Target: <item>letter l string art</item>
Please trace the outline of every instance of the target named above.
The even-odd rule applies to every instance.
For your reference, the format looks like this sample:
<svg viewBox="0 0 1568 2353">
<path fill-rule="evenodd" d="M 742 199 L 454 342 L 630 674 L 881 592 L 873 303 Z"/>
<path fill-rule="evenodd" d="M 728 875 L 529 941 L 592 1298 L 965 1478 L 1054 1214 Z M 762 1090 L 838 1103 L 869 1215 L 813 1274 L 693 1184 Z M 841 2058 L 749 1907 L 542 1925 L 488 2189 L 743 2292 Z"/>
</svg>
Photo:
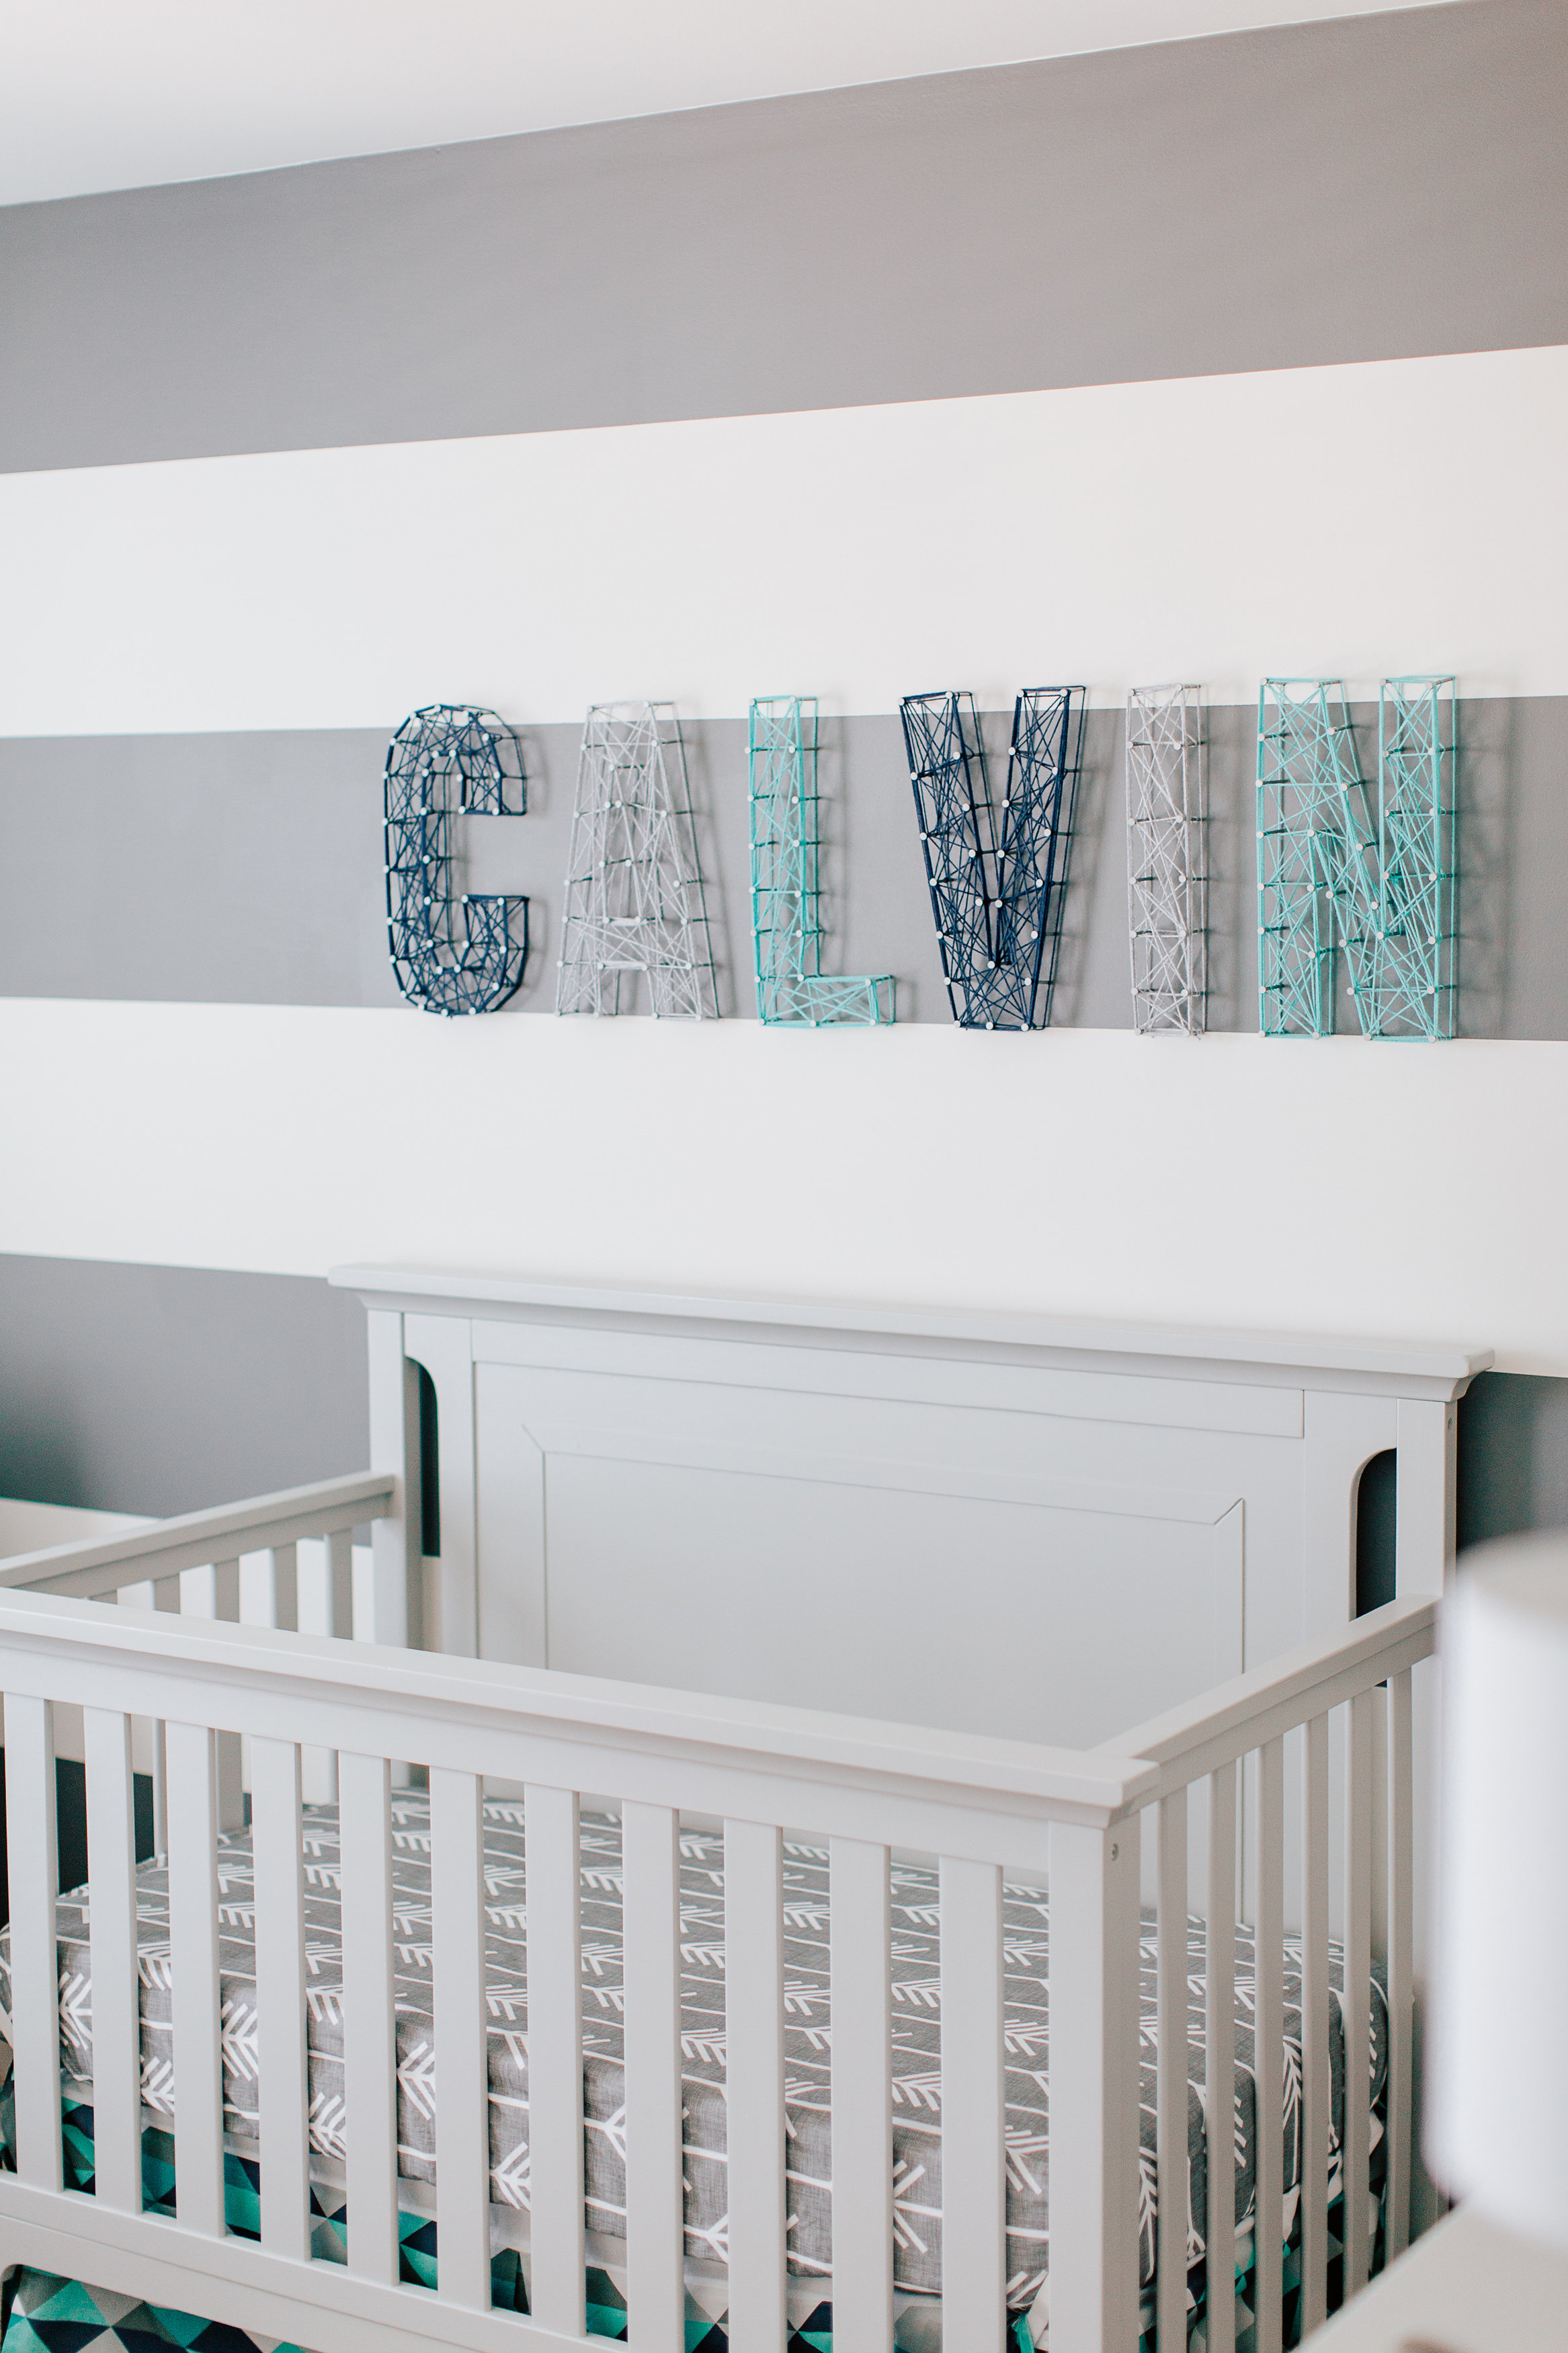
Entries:
<svg viewBox="0 0 1568 2353">
<path fill-rule="evenodd" d="M 883 1025 L 894 1019 L 895 984 L 892 976 L 837 976 L 820 973 L 818 718 L 816 698 L 780 696 L 753 700 L 749 710 L 748 758 L 752 912 L 759 1018 L 766 1025 Z"/>
</svg>

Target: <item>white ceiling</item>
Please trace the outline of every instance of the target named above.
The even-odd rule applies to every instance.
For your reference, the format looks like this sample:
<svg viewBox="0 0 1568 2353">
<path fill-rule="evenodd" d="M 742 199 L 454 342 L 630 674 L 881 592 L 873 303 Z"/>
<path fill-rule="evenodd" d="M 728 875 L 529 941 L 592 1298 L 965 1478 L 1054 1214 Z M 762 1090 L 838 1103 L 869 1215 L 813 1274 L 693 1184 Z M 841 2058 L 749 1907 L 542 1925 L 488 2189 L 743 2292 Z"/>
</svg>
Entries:
<svg viewBox="0 0 1568 2353">
<path fill-rule="evenodd" d="M 661 7 L 642 0 L 0 0 L 0 204 L 194 178 L 1230 30 L 1264 24 L 1382 12 L 1402 0 L 666 0 Z"/>
</svg>

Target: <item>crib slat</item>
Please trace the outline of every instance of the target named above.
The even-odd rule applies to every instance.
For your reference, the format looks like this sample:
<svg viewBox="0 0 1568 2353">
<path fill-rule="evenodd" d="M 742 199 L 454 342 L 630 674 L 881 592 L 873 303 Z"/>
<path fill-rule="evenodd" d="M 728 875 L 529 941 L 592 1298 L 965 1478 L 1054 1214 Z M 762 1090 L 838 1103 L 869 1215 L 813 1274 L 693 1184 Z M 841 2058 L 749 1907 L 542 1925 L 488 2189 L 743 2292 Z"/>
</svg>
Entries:
<svg viewBox="0 0 1568 2353">
<path fill-rule="evenodd" d="M 1283 2085 L 1285 2071 L 1283 1974 L 1284 1741 L 1276 1738 L 1258 1751 L 1258 1887 L 1255 1944 L 1254 2070 L 1257 2105 L 1254 2293 L 1257 2353 L 1281 2353 L 1283 2314 Z"/>
<path fill-rule="evenodd" d="M 1186 2248 L 1189 2226 L 1189 2172 L 1187 2051 L 1188 1944 L 1187 1914 L 1187 1793 L 1184 1788 L 1160 1800 L 1158 1810 L 1158 2088 L 1156 2095 L 1159 2262 L 1155 2289 L 1158 2353 L 1184 2353 L 1186 2342 Z"/>
<path fill-rule="evenodd" d="M 331 1531 L 324 1539 L 326 1632 L 333 1639 L 347 1640 L 353 1637 L 353 1530 Z M 340 1802 L 339 1759 L 337 1751 L 329 1748 L 310 1750 L 305 1770 L 305 1792 L 308 1798 L 318 1795 L 325 1803 Z"/>
<path fill-rule="evenodd" d="M 261 2161 L 261 2236 L 268 2250 L 304 2262 L 310 2255 L 307 2038 L 300 1752 L 291 1743 L 253 1735 L 250 1745 L 252 1791 Z"/>
<path fill-rule="evenodd" d="M 214 1736 L 207 1727 L 170 1722 L 167 1726 L 169 1788 L 169 1886 L 175 2099 L 176 2208 L 180 2227 L 212 2236 L 224 2236 L 223 2098 L 216 1841 L 217 1831 L 217 1799 Z"/>
<path fill-rule="evenodd" d="M 153 1719 L 152 1723 L 152 1771 L 153 1810 L 153 1846 L 156 1856 L 166 1857 L 168 1851 L 167 1761 L 166 1726 L 163 1720 Z"/>
<path fill-rule="evenodd" d="M 1236 2211 L 1235 2055 L 1235 1975 L 1237 1767 L 1229 1765 L 1210 1776 L 1209 1795 L 1207 1912 L 1205 1965 L 1206 2236 L 1207 2353 L 1233 2353 L 1235 2339 L 1235 2215 Z"/>
<path fill-rule="evenodd" d="M 1368 2207 L 1370 2156 L 1370 2006 L 1373 1803 L 1376 1698 L 1372 1691 L 1354 1697 L 1349 1707 L 1343 2017 L 1345 2084 L 1342 2145 L 1344 2208 L 1344 2293 L 1348 2297 L 1366 2284 L 1371 2270 Z"/>
<path fill-rule="evenodd" d="M 892 2327 L 892 2202 L 889 1850 L 882 1844 L 837 1838 L 830 1841 L 830 1926 L 832 2225 L 835 2337 L 861 2353 L 890 2353 Z"/>
<path fill-rule="evenodd" d="M 733 2343 L 761 2353 L 783 2353 L 785 2343 L 786 2218 L 781 1833 L 770 1825 L 727 1820 L 723 1827 L 726 1963 L 725 2009 L 730 2336 Z"/>
<path fill-rule="evenodd" d="M 220 1832 L 232 1832 L 244 1827 L 243 1756 L 241 1736 L 218 1730 L 215 1735 L 215 1755 L 217 1827 Z"/>
<path fill-rule="evenodd" d="M 153 1723 L 153 1842 L 155 1854 L 166 1857 L 168 1851 L 166 1727 L 160 1719 Z M 182 1578 L 177 1575 L 153 1582 L 153 1601 L 155 1610 L 178 1614 L 182 1607 Z"/>
<path fill-rule="evenodd" d="M 352 1639 L 353 1630 L 353 1532 L 351 1528 L 331 1532 L 326 1538 L 329 1624 L 329 1632 L 335 1639 Z"/>
<path fill-rule="evenodd" d="M 531 2308 L 542 2326 L 571 2336 L 584 2330 L 584 2101 L 581 2021 L 580 1852 L 577 1797 L 573 1791 L 528 1784 L 524 1796 L 527 1937 L 530 2170 L 531 2189 Z"/>
<path fill-rule="evenodd" d="M 389 1763 L 384 1758 L 342 1752 L 339 1759 L 343 1985 L 353 1992 L 343 2003 L 349 2270 L 363 2277 L 395 2284 L 399 2277 L 399 2239 L 396 2211 L 397 2152 Z"/>
<path fill-rule="evenodd" d="M 90 1915 L 95 2194 L 108 2205 L 134 2213 L 142 2211 L 140 2034 L 135 1873 L 135 1838 L 131 1719 L 118 1712 L 89 1707 L 84 1710 L 88 1836 L 91 1875 Z"/>
<path fill-rule="evenodd" d="M 1283 1742 L 1278 1739 L 1256 1752 L 1253 2068 L 1256 2105 L 1253 2296 L 1257 2353 L 1280 2353 L 1282 2337 L 1283 2073 Z"/>
<path fill-rule="evenodd" d="M 298 1631 L 298 1551 L 296 1544 L 289 1544 L 270 1548 L 268 1554 L 268 1599 L 266 1623 L 275 1629 Z"/>
<path fill-rule="evenodd" d="M 438 2288 L 443 2301 L 487 2311 L 489 2307 L 488 2081 L 484 1988 L 481 1786 L 477 1775 L 435 1767 L 429 1776 L 433 1937 Z"/>
<path fill-rule="evenodd" d="M 1306 1725 L 1305 1873 L 1303 1914 L 1301 2254 L 1303 2336 L 1322 2324 L 1327 2315 L 1327 2196 L 1329 2160 L 1331 2083 L 1329 1957 L 1329 1826 L 1328 1717 L 1321 1715 Z"/>
<path fill-rule="evenodd" d="M 1412 1682 L 1409 1669 L 1388 1683 L 1388 1839 L 1387 2002 L 1389 2017 L 1388 2080 L 1386 2093 L 1387 2166 L 1386 2253 L 1390 2263 L 1408 2246 L 1413 2138 L 1411 2048 L 1413 2005 L 1413 1880 Z"/>
<path fill-rule="evenodd" d="M 237 1557 L 190 1572 L 184 1596 L 187 1614 L 229 1623 L 237 1622 L 240 1615 L 239 1563 Z M 244 1821 L 244 1797 L 241 1740 L 239 1735 L 220 1731 L 215 1735 L 217 1780 L 217 1825 L 220 1832 L 242 1829 Z M 168 1580 L 179 1594 L 181 1579 Z"/>
<path fill-rule="evenodd" d="M 944 2353 L 995 2353 L 1005 2334 L 1005 2136 L 1003 2015 L 1002 1879 L 995 1865 L 943 1857 L 940 1865 L 942 2149 L 942 2273 Z"/>
<path fill-rule="evenodd" d="M 626 1801 L 623 1809 L 626 2256 L 630 2327 L 644 2353 L 685 2353 L 678 1816 L 668 1808 Z"/>
<path fill-rule="evenodd" d="M 239 1561 L 237 1557 L 212 1564 L 209 1571 L 195 1573 L 204 1580 L 204 1596 L 198 1612 L 222 1622 L 238 1622 L 240 1615 Z"/>
<path fill-rule="evenodd" d="M 30 1696 L 5 1695 L 5 1801 L 9 1884 L 16 2171 L 21 2180 L 43 2189 L 59 2189 L 62 2177 L 58 2010 L 58 1964 L 56 1916 L 58 1860 L 53 1703 Z"/>
</svg>

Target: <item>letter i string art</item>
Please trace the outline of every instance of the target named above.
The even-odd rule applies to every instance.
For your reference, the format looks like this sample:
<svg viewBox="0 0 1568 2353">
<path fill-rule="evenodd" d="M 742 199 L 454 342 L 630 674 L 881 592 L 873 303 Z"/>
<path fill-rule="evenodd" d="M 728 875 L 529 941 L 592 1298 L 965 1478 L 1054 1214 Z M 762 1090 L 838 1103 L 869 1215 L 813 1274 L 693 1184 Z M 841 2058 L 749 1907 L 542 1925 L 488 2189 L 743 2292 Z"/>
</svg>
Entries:
<svg viewBox="0 0 1568 2353">
<path fill-rule="evenodd" d="M 1188 684 L 1134 689 L 1128 697 L 1126 728 L 1129 910 L 1134 1026 L 1140 1032 L 1203 1032 L 1206 1008 L 1206 817 L 1198 689 Z"/>
</svg>

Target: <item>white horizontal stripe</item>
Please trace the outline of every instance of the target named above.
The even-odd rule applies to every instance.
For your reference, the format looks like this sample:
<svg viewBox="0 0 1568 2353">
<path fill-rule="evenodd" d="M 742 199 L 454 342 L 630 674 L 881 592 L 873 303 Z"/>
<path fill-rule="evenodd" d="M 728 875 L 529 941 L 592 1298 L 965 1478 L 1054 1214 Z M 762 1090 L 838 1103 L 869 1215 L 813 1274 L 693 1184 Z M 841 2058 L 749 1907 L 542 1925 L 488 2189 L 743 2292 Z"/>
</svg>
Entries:
<svg viewBox="0 0 1568 2353">
<path fill-rule="evenodd" d="M 513 1016 L 447 1024 L 408 1011 L 0 999 L 8 1147 L 0 1163 L 0 1239 L 15 1252 L 316 1274 L 341 1261 L 416 1264 L 647 1288 L 1015 1309 L 1110 1319 L 1434 1340 L 1494 1347 L 1506 1368 L 1568 1374 L 1568 1253 L 1552 1247 L 1568 1148 L 1568 1043 L 1464 1042 L 1437 1047 L 1218 1035 L 1194 1040 L 1075 1029 L 994 1036 L 933 1026 L 795 1033 L 732 1020 L 701 1025 Z M 993 1181 L 999 1153 L 1023 1187 L 1011 1203 Z"/>
<path fill-rule="evenodd" d="M 692 714 L 742 713 L 754 694 L 802 690 L 844 711 L 890 711 L 904 693 L 960 683 L 1001 704 L 1021 685 L 1079 680 L 1112 702 L 1135 681 L 1198 680 L 1215 700 L 1247 700 L 1264 673 L 1331 673 L 1364 682 L 1400 670 L 1455 670 L 1469 693 L 1568 692 L 1568 469 L 1563 464 L 1568 348 L 1555 348 L 863 408 L 35 474 L 0 479 L 0 734 L 388 726 L 430 699 L 480 700 L 520 722 L 574 720 L 595 699 L 670 696 Z"/>
<path fill-rule="evenodd" d="M 600 0 L 591 12 L 535 0 L 271 0 L 265 9 L 219 9 L 194 0 L 9 0 L 0 20 L 0 204 L 428 145 L 1088 50 L 1223 33 L 1247 26 L 1382 12 L 1408 0 L 903 0 L 897 9 L 831 0 L 795 0 L 787 10 L 736 8 L 731 0 L 676 0 L 652 11 L 637 0 Z"/>
</svg>

